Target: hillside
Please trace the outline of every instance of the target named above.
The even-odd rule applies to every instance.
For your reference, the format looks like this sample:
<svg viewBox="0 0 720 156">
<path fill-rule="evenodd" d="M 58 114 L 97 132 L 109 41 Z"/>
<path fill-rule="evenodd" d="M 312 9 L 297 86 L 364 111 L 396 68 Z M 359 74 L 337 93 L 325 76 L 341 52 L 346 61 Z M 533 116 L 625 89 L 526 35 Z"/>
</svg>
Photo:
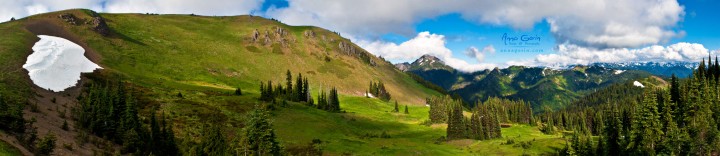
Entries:
<svg viewBox="0 0 720 156">
<path fill-rule="evenodd" d="M 535 154 L 552 153 L 562 145 L 563 136 L 542 134 L 535 126 L 520 125 L 502 130 L 508 134 L 505 138 L 486 141 L 464 140 L 447 142 L 435 141 L 445 136 L 445 124 L 426 125 L 428 109 L 423 103 L 426 97 L 440 94 L 421 85 L 391 64 L 368 53 L 335 33 L 316 27 L 287 26 L 276 21 L 251 16 L 211 17 L 188 15 L 115 14 L 97 14 L 89 10 L 68 10 L 38 15 L 0 24 L 0 32 L 7 35 L 0 36 L 0 93 L 2 100 L 13 106 L 1 116 L 16 110 L 24 114 L 17 120 L 23 120 L 34 128 L 22 128 L 25 132 L 9 129 L 1 131 L 0 153 L 32 155 L 35 150 L 22 147 L 23 141 L 11 136 L 26 134 L 36 128 L 39 138 L 53 133 L 57 138 L 54 155 L 93 155 L 99 152 L 109 154 L 120 152 L 124 146 L 106 138 L 97 137 L 79 125 L 75 108 L 80 107 L 81 98 L 92 85 L 120 80 L 139 101 L 139 121 L 149 129 L 155 115 L 169 120 L 179 149 L 184 152 L 194 151 L 193 147 L 203 141 L 208 127 L 218 126 L 226 140 L 234 143 L 245 124 L 247 112 L 264 103 L 258 100 L 260 82 L 270 80 L 279 83 L 285 83 L 285 72 L 300 73 L 309 79 L 313 98 L 322 90 L 337 87 L 340 92 L 341 108 L 347 113 L 334 113 L 308 107 L 302 103 L 290 102 L 285 106 L 272 111 L 271 118 L 280 143 L 288 150 L 301 149 L 315 140 L 319 140 L 324 153 L 335 155 L 348 154 L 371 155 L 399 155 L 411 153 L 422 155 L 466 155 L 479 152 L 486 154 L 526 153 Z M 35 41 L 39 40 L 36 35 L 49 35 L 65 38 L 83 47 L 86 57 L 104 68 L 91 74 L 85 74 L 78 85 L 61 92 L 45 90 L 34 85 L 22 67 Z M 394 100 L 409 107 L 409 114 L 392 113 L 392 103 L 362 96 L 369 86 L 370 81 L 382 81 Z M 537 144 L 523 147 L 503 144 L 506 138 Z M 234 88 L 242 88 L 243 96 L 233 95 Z M 65 121 L 69 124 L 67 129 L 62 126 Z"/>
<path fill-rule="evenodd" d="M 596 65 L 584 66 L 576 66 L 566 69 L 556 69 L 536 67 L 513 66 L 502 69 L 497 68 L 469 73 L 460 72 L 446 65 L 440 60 L 431 56 L 423 56 L 411 64 L 395 64 L 398 68 L 417 75 L 447 90 L 449 94 L 458 95 L 471 105 L 476 101 L 483 101 L 490 97 L 502 97 L 511 99 L 522 100 L 532 103 L 533 110 L 539 111 L 545 106 L 556 109 L 563 108 L 579 98 L 610 85 L 650 77 L 650 73 L 640 70 L 623 70 Z"/>
<path fill-rule="evenodd" d="M 83 47 L 86 51 L 85 55 L 92 61 L 100 65 L 103 69 L 93 74 L 85 75 L 79 86 L 91 82 L 124 80 L 142 97 L 144 103 L 140 112 L 143 121 L 147 123 L 151 114 L 164 114 L 173 121 L 177 137 L 193 140 L 197 137 L 209 119 L 218 119 L 217 124 L 222 123 L 229 134 L 241 128 L 245 113 L 256 105 L 260 82 L 271 80 L 277 83 L 285 83 L 285 72 L 289 70 L 295 77 L 298 72 L 308 79 L 313 93 L 336 87 L 343 96 L 363 96 L 371 81 L 383 82 L 394 100 L 404 105 L 424 106 L 424 98 L 441 94 L 424 87 L 389 63 L 372 55 L 336 33 L 318 27 L 289 26 L 276 21 L 253 16 L 214 17 L 187 15 L 119 14 L 98 14 L 89 10 L 68 10 L 37 15 L 0 24 L 0 30 L 4 35 L 0 37 L 0 71 L 0 95 L 9 102 L 20 108 L 27 103 L 34 105 L 32 110 L 25 106 L 24 119 L 35 118 L 39 137 L 52 132 L 58 136 L 58 146 L 67 145 L 75 150 L 57 148 L 59 152 L 72 155 L 90 155 L 94 146 L 77 145 L 74 138 L 83 135 L 80 130 L 65 131 L 60 129 L 62 123 L 66 121 L 75 126 L 75 122 L 57 116 L 73 115 L 70 110 L 77 105 L 77 98 L 83 87 L 74 87 L 62 92 L 51 92 L 34 86 L 21 66 L 32 51 L 30 47 L 38 40 L 37 35 L 47 35 L 65 38 Z M 247 96 L 236 98 L 229 93 L 240 87 Z M 287 139 L 288 145 L 303 144 L 311 140 Z M 3 136 L 3 141 L 18 143 L 13 138 Z M 335 119 L 331 114 L 323 114 L 317 117 Z M 301 110 L 289 109 L 297 114 Z M 180 92 L 184 98 L 176 97 Z"/>
</svg>

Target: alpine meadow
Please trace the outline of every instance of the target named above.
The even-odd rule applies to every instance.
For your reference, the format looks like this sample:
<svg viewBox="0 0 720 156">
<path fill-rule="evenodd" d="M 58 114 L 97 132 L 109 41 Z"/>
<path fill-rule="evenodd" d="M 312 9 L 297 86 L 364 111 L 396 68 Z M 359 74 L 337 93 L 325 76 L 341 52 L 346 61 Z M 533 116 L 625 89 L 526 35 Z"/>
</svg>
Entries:
<svg viewBox="0 0 720 156">
<path fill-rule="evenodd" d="M 589 155 L 608 156 L 631 155 L 720 155 L 720 73 L 718 33 L 710 30 L 718 14 L 712 11 L 717 2 L 694 2 L 659 0 L 577 2 L 573 1 L 511 1 L 501 2 L 460 0 L 444 2 L 420 0 L 402 1 L 347 1 L 249 0 L 177 1 L 155 0 L 139 1 L 115 0 L 53 2 L 30 0 L 0 3 L 0 40 L 0 155 L 159 155 L 163 156 L 290 155 L 313 156 L 318 155 Z"/>
</svg>

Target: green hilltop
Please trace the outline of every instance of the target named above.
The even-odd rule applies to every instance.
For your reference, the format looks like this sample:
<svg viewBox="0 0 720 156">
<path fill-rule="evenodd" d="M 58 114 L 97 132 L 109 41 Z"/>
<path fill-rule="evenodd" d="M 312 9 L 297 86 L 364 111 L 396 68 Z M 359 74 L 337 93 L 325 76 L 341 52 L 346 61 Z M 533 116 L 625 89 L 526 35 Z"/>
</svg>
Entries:
<svg viewBox="0 0 720 156">
<path fill-rule="evenodd" d="M 180 150 L 185 151 L 191 143 L 201 141 L 202 130 L 209 125 L 219 125 L 229 141 L 238 138 L 234 135 L 241 131 L 248 111 L 259 105 L 260 83 L 270 80 L 275 84 L 285 84 L 285 71 L 308 78 L 313 99 L 321 92 L 336 86 L 340 94 L 341 107 L 346 113 L 332 113 L 309 107 L 302 103 L 288 102 L 288 106 L 272 111 L 272 122 L 279 139 L 286 149 L 298 148 L 319 139 L 324 152 L 333 155 L 349 154 L 368 155 L 470 155 L 474 153 L 481 155 L 509 155 L 553 153 L 563 145 L 562 135 L 544 135 L 535 126 L 519 125 L 503 129 L 504 139 L 480 141 L 472 140 L 461 140 L 443 143 L 435 140 L 445 136 L 445 124 L 426 125 L 429 108 L 425 106 L 425 98 L 442 95 L 436 91 L 425 87 L 390 63 L 371 54 L 334 32 L 317 27 L 303 26 L 289 26 L 274 20 L 253 16 L 216 16 L 133 14 L 98 14 L 89 10 L 68 10 L 42 14 L 0 24 L 0 71 L 0 95 L 15 103 L 31 103 L 40 108 L 39 113 L 25 109 L 26 118 L 61 110 L 55 102 L 55 98 L 70 101 L 62 108 L 76 106 L 75 96 L 83 93 L 78 88 L 58 93 L 50 93 L 32 85 L 25 71 L 21 67 L 38 35 L 61 36 L 86 48 L 86 56 L 104 68 L 92 74 L 86 74 L 81 83 L 85 84 L 97 81 L 125 81 L 134 93 L 140 94 L 140 120 L 147 125 L 154 114 L 160 114 L 171 122 Z M 77 145 L 72 137 L 59 137 L 58 144 L 66 148 L 56 148 L 57 153 L 70 155 L 88 155 L 92 146 Z M 371 82 L 382 82 L 393 98 L 389 102 L 364 97 Z M 50 128 L 40 126 L 39 135 L 43 136 L 61 124 L 39 117 L 36 124 L 48 124 Z M 505 145 L 507 138 L 527 142 L 538 142 L 528 147 Z M 392 113 L 394 100 L 409 108 L 409 114 Z M 81 130 L 55 131 L 58 136 L 81 136 Z M 242 88 L 242 96 L 232 95 L 236 88 Z M 71 20 L 59 17 L 68 14 L 75 16 Z M 99 15 L 106 26 L 95 21 Z M 73 120 L 67 120 L 71 125 L 75 124 Z"/>
</svg>

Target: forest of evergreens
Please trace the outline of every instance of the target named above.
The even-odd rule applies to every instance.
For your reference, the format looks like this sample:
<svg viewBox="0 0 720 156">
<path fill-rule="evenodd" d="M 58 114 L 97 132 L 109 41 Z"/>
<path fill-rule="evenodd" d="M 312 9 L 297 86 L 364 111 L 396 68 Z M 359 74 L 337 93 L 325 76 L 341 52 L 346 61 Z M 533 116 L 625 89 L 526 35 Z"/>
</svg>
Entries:
<svg viewBox="0 0 720 156">
<path fill-rule="evenodd" d="M 469 111 L 473 113 L 469 118 L 463 115 L 464 108 L 461 101 L 454 99 L 449 96 L 437 97 L 428 98 L 427 102 L 430 107 L 429 116 L 431 123 L 447 123 L 447 132 L 446 139 L 469 139 L 484 140 L 498 138 L 502 137 L 501 130 L 501 123 L 532 124 L 534 121 L 531 109 L 529 103 L 497 98 L 490 98 L 484 102 L 476 104 L 474 108 Z"/>
<path fill-rule="evenodd" d="M 600 92 L 580 102 L 588 102 L 579 106 L 557 111 L 548 111 L 539 115 L 539 119 L 548 124 L 551 129 L 573 131 L 573 136 L 568 140 L 569 144 L 559 153 L 563 155 L 715 155 L 720 154 L 720 101 L 720 85 L 719 80 L 720 66 L 716 57 L 714 63 L 710 58 L 707 64 L 704 60 L 688 79 L 682 79 L 672 76 L 669 88 L 645 88 L 640 95 L 623 93 L 638 92 L 625 89 L 612 88 L 606 92 Z M 605 100 L 597 99 L 608 98 Z"/>
</svg>

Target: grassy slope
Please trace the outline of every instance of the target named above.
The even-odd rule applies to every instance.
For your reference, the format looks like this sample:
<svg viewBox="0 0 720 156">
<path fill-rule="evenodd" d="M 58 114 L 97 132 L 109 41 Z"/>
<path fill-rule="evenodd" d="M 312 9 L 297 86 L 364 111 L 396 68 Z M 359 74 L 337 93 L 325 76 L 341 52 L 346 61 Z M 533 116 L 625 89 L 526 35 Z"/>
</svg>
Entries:
<svg viewBox="0 0 720 156">
<path fill-rule="evenodd" d="M 270 80 L 283 83 L 285 70 L 290 69 L 294 73 L 301 72 L 309 77 L 315 94 L 322 88 L 336 85 L 341 92 L 342 107 L 349 113 L 330 113 L 293 103 L 288 107 L 273 112 L 275 126 L 282 142 L 287 146 L 305 145 L 316 137 L 326 142 L 324 146 L 327 152 L 338 154 L 347 152 L 363 155 L 394 154 L 455 155 L 481 151 L 497 154 L 512 153 L 520 148 L 509 146 L 500 146 L 496 149 L 488 149 L 503 140 L 473 142 L 464 145 L 448 144 L 434 144 L 434 140 L 445 134 L 443 126 L 421 126 L 421 122 L 427 120 L 427 108 L 421 105 L 424 97 L 438 94 L 423 87 L 398 71 L 390 64 L 377 59 L 379 67 L 371 67 L 352 57 L 336 54 L 338 40 L 345 40 L 328 31 L 312 27 L 291 27 L 272 21 L 250 16 L 226 17 L 206 17 L 174 15 L 103 14 L 117 34 L 110 38 L 104 38 L 89 30 L 87 26 L 64 26 L 82 41 L 99 53 L 103 70 L 124 75 L 126 80 L 146 88 L 143 93 L 154 102 L 149 106 L 159 106 L 173 122 L 178 137 L 184 139 L 197 139 L 200 130 L 209 122 L 205 119 L 213 117 L 222 119 L 215 124 L 225 124 L 225 130 L 230 136 L 241 129 L 245 112 L 257 104 L 259 81 Z M 42 19 L 57 20 L 58 13 L 49 13 L 6 24 L 0 24 L 0 30 L 19 30 L 15 36 L 3 36 L 0 54 L 12 52 L 16 64 L 11 66 L 17 69 L 28 54 L 30 46 L 35 39 L 31 33 L 21 30 L 22 25 L 16 22 Z M 410 115 L 387 113 L 392 109 L 389 103 L 357 96 L 365 91 L 370 80 L 382 80 L 394 98 L 399 100 L 402 105 L 410 105 Z M 295 40 L 288 48 L 247 43 L 253 29 L 270 30 L 277 25 L 291 31 L 291 39 Z M 518 127 L 503 130 L 508 134 L 523 132 L 529 136 L 542 135 L 535 127 Z M 368 133 L 377 135 L 386 132 L 392 137 L 387 139 L 361 137 Z M 318 37 L 308 40 L 302 34 L 308 28 L 316 32 Z M 242 96 L 230 96 L 231 89 L 240 86 L 246 94 Z M 81 18 L 88 18 L 84 11 L 74 10 L 70 11 Z M 548 146 L 531 150 L 535 153 L 547 153 Z M 319 40 L 321 35 L 334 38 L 334 42 Z M 333 60 L 325 63 L 324 56 L 329 56 Z M 183 92 L 184 98 L 174 97 L 179 92 Z M 558 136 L 545 136 L 558 142 Z M 16 77 L 11 82 L 26 81 Z M 144 114 L 151 110 L 145 109 Z"/>
<path fill-rule="evenodd" d="M 14 147 L 3 141 L 0 141 L 0 156 L 17 156 L 22 155 L 19 150 Z"/>
<path fill-rule="evenodd" d="M 361 155 L 519 155 L 525 153 L 534 155 L 552 153 L 558 148 L 561 148 L 564 142 L 559 135 L 544 135 L 535 127 L 524 125 L 515 125 L 510 128 L 503 128 L 503 138 L 483 141 L 462 140 L 445 143 L 435 144 L 435 140 L 445 135 L 445 127 L 441 125 L 425 126 L 420 123 L 428 119 L 427 114 L 429 108 L 422 106 L 409 106 L 410 114 L 396 113 L 391 112 L 394 105 L 377 100 L 360 97 L 341 97 L 341 106 L 349 113 L 329 113 L 309 108 L 299 105 L 295 105 L 277 112 L 274 120 L 278 133 L 286 144 L 305 144 L 316 138 L 330 142 L 324 145 L 327 152 L 338 154 L 346 152 Z M 513 145 L 501 145 L 508 139 L 514 139 L 518 145 L 520 141 L 532 142 L 532 146 L 527 149 Z M 391 138 L 363 138 L 367 133 L 378 135 L 384 132 L 388 133 Z M 302 119 L 307 122 L 297 123 L 297 119 Z"/>
<path fill-rule="evenodd" d="M 178 15 L 103 14 L 109 21 L 110 28 L 126 37 L 118 39 L 106 39 L 88 31 L 75 31 L 85 38 L 87 43 L 102 55 L 102 64 L 148 86 L 157 86 L 167 88 L 175 88 L 179 85 L 206 85 L 218 88 L 229 89 L 239 86 L 247 90 L 255 90 L 261 81 L 271 80 L 284 83 L 286 70 L 291 70 L 294 74 L 300 72 L 304 75 L 310 77 L 310 83 L 316 88 L 335 86 L 344 94 L 362 95 L 368 87 L 370 80 L 380 80 L 384 82 L 395 99 L 406 102 L 421 104 L 426 96 L 439 94 L 421 86 L 403 73 L 399 72 L 389 63 L 373 58 L 380 65 L 376 67 L 369 66 L 355 58 L 339 54 L 337 46 L 340 41 L 349 42 L 335 34 L 323 29 L 311 27 L 293 27 L 258 17 L 245 16 L 225 17 L 209 17 Z M 284 48 L 277 43 L 266 46 L 248 41 L 254 29 L 258 29 L 262 34 L 268 30 L 273 37 L 273 31 L 276 26 L 291 30 L 286 39 L 290 39 L 290 46 Z M 317 38 L 308 38 L 302 35 L 305 30 L 312 30 L 317 33 Z M 333 41 L 319 39 L 324 35 L 335 40 Z M 333 61 L 324 62 L 325 55 Z"/>
</svg>

